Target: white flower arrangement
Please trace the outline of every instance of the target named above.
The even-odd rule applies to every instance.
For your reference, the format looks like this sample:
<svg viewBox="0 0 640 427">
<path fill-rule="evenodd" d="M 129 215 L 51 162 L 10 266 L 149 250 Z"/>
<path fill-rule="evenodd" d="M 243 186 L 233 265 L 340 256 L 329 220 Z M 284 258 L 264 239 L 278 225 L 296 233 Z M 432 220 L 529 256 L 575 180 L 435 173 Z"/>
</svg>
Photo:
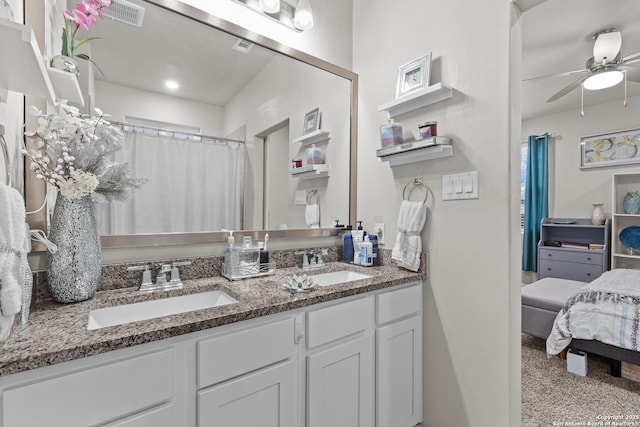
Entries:
<svg viewBox="0 0 640 427">
<path fill-rule="evenodd" d="M 127 163 L 119 164 L 111 161 L 111 155 L 122 148 L 122 142 L 124 135 L 121 130 L 104 119 L 105 115 L 100 109 L 96 108 L 97 117 L 81 114 L 78 109 L 63 102 L 58 105 L 57 112 L 47 115 L 33 106 L 29 108 L 30 114 L 38 117 L 39 127 L 35 132 L 24 132 L 27 137 L 37 138 L 36 147 L 32 151 L 23 150 L 23 154 L 33 161 L 29 168 L 36 173 L 36 177 L 57 188 L 66 199 L 75 200 L 91 194 L 96 201 L 113 200 L 126 201 L 134 190 L 139 189 L 146 180 L 129 175 Z"/>
</svg>

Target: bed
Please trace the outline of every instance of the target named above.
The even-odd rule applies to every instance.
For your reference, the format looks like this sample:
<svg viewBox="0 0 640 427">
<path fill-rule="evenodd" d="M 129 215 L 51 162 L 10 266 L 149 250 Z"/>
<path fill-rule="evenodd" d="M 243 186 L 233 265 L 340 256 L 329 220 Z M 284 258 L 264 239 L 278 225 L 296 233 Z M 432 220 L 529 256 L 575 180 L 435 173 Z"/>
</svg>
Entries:
<svg viewBox="0 0 640 427">
<path fill-rule="evenodd" d="M 522 332 L 531 335 L 547 339 L 547 353 L 552 357 L 568 346 L 612 359 L 612 374 L 620 377 L 620 365 L 622 361 L 640 365 L 640 270 L 616 269 L 605 273 L 590 283 L 554 278 L 542 279 L 522 288 Z"/>
</svg>

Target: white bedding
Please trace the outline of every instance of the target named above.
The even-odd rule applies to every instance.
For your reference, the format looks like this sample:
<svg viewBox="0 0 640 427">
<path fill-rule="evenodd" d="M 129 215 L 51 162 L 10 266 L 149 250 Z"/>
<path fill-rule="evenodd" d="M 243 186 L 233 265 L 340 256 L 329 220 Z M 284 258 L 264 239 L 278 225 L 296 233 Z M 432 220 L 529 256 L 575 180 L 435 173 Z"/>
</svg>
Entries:
<svg viewBox="0 0 640 427">
<path fill-rule="evenodd" d="M 640 270 L 622 269 L 615 269 L 604 273 L 592 282 L 586 285 L 565 303 L 555 320 L 551 333 L 546 342 L 547 353 L 549 357 L 556 355 L 569 345 L 573 338 L 598 341 L 615 346 L 640 352 Z"/>
</svg>

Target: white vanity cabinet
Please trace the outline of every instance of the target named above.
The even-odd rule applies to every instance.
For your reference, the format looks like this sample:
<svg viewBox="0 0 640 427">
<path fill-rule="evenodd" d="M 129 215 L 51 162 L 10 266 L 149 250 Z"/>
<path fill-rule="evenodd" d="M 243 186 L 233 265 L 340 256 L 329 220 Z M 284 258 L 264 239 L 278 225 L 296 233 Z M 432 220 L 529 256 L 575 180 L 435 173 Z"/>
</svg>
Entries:
<svg viewBox="0 0 640 427">
<path fill-rule="evenodd" d="M 411 427 L 421 422 L 421 281 L 310 306 L 79 359 L 0 378 L 0 427 L 40 427 L 44 426 L 161 427 Z"/>
<path fill-rule="evenodd" d="M 422 318 L 421 314 L 422 298 L 421 286 L 413 286 L 378 294 L 376 298 L 376 328 L 376 427 L 413 427 L 422 420 Z"/>
<path fill-rule="evenodd" d="M 297 348 L 294 342 L 294 323 L 292 315 L 283 319 L 249 327 L 199 341 L 197 345 L 197 380 L 199 390 L 197 394 L 197 427 L 228 427 L 258 426 L 271 427 L 295 427 L 297 400 L 296 378 Z"/>
<path fill-rule="evenodd" d="M 181 385 L 173 379 L 180 369 L 175 347 L 165 345 L 157 348 L 134 351 L 129 349 L 10 376 L 2 379 L 2 427 L 29 427 L 58 426 L 73 427 L 100 426 L 136 427 L 143 426 L 170 427 L 181 424 L 175 408 L 181 405 L 180 399 L 174 400 Z"/>
<path fill-rule="evenodd" d="M 307 427 L 333 427 L 338 426 L 369 427 L 374 425 L 374 338 L 373 333 L 374 303 L 372 295 L 306 312 L 307 340 L 306 367 L 307 391 Z"/>
</svg>

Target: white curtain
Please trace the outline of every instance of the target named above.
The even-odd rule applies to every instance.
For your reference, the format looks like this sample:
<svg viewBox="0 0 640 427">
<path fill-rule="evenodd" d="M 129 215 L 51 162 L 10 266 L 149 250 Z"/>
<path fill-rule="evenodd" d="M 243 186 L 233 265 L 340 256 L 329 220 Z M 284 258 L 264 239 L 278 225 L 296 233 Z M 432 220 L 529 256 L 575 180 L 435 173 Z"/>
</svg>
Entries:
<svg viewBox="0 0 640 427">
<path fill-rule="evenodd" d="M 155 134 L 149 134 L 132 131 L 126 133 L 124 149 L 116 153 L 116 161 L 127 162 L 136 177 L 147 178 L 148 182 L 125 203 L 117 202 L 97 204 L 97 217 L 101 235 L 111 235 L 153 233 L 209 231 L 242 228 L 242 201 L 245 154 L 244 144 L 235 142 L 215 142 L 211 140 L 202 141 Z"/>
</svg>

